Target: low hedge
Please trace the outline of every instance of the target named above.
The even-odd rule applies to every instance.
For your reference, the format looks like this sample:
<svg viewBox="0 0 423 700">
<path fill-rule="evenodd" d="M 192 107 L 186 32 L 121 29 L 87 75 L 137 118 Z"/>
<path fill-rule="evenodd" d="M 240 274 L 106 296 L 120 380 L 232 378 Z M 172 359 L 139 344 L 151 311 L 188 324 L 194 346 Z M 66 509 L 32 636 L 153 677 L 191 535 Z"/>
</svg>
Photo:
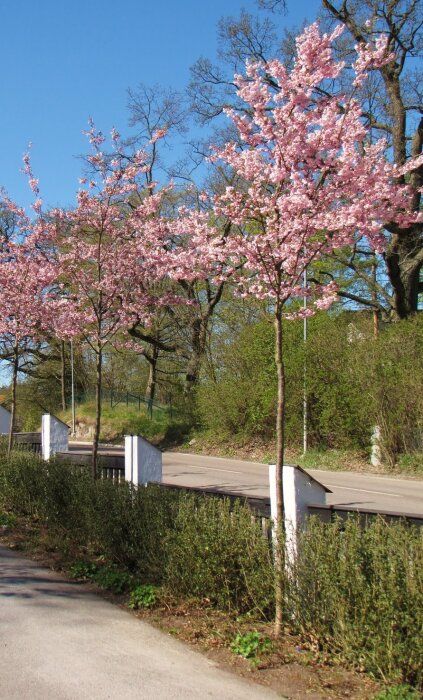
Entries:
<svg viewBox="0 0 423 700">
<path fill-rule="evenodd" d="M 237 615 L 247 613 L 258 618 L 271 620 L 274 612 L 273 570 L 270 546 L 247 506 L 239 503 L 233 508 L 227 500 L 162 489 L 156 485 L 137 489 L 103 480 L 93 481 L 88 471 L 53 460 L 47 463 L 31 454 L 15 452 L 8 458 L 0 449 L 0 508 L 19 515 L 35 517 L 50 529 L 56 540 L 83 548 L 126 570 L 142 583 L 167 586 L 176 594 L 200 597 L 223 610 Z M 384 680 L 408 683 L 422 689 L 423 679 L 420 663 L 423 653 L 423 540 L 421 532 L 404 524 L 389 524 L 377 519 L 364 531 L 353 517 L 346 523 L 337 522 L 327 525 L 311 518 L 302 536 L 296 566 L 285 572 L 285 622 L 288 627 L 339 658 Z"/>
</svg>

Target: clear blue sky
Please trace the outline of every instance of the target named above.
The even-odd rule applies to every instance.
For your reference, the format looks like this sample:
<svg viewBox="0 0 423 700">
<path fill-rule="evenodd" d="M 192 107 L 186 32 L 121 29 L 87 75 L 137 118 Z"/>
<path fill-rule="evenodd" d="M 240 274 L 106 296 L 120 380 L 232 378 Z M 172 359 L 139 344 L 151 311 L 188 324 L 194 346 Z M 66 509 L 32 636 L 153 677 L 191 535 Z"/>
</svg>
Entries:
<svg viewBox="0 0 423 700">
<path fill-rule="evenodd" d="M 41 194 L 47 206 L 72 206 L 82 165 L 76 156 L 86 151 L 86 140 L 82 133 L 91 114 L 100 129 L 108 133 L 114 125 L 124 135 L 127 129 L 126 89 L 144 81 L 147 85 L 158 84 L 183 90 L 189 79 L 189 68 L 200 55 L 214 58 L 216 50 L 216 28 L 220 16 L 238 16 L 241 8 L 258 14 L 254 0 L 148 0 L 122 0 L 118 3 L 110 0 L 18 0 L 0 3 L 2 34 L 0 49 L 3 106 L 0 114 L 0 183 L 19 204 L 29 206 L 31 195 L 24 176 L 20 172 L 22 155 L 28 143 L 33 142 L 32 158 L 34 173 L 40 180 Z M 319 0 L 289 0 L 287 17 L 276 15 L 275 22 L 292 26 L 300 24 L 305 17 L 313 21 L 320 5 Z"/>
</svg>

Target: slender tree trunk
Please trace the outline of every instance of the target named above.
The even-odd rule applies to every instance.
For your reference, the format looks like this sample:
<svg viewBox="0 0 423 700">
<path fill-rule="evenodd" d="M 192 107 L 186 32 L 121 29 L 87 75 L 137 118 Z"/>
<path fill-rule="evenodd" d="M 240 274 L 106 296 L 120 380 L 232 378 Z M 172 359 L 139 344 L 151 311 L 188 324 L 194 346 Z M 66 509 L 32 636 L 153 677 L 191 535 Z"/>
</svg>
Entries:
<svg viewBox="0 0 423 700">
<path fill-rule="evenodd" d="M 13 361 L 12 388 L 11 418 L 10 423 L 8 442 L 8 456 L 12 450 L 13 444 L 13 436 L 15 431 L 16 413 L 16 393 L 17 379 L 19 363 L 18 344 L 16 343 L 14 347 Z"/>
<path fill-rule="evenodd" d="M 282 306 L 278 301 L 275 314 L 275 359 L 277 371 L 277 414 L 276 435 L 277 439 L 276 448 L 276 531 L 274 541 L 275 585 L 275 635 L 279 636 L 281 632 L 283 619 L 284 579 L 285 558 L 284 553 L 284 539 L 283 535 L 284 527 L 283 482 L 284 444 L 285 398 L 285 374 L 283 358 Z"/>
<path fill-rule="evenodd" d="M 145 395 L 145 400 L 149 402 L 153 402 L 154 401 L 157 385 L 157 368 L 159 353 L 159 349 L 154 345 L 152 354 L 145 358 L 149 361 L 149 375 Z"/>
<path fill-rule="evenodd" d="M 66 375 L 65 350 L 65 342 L 61 340 L 61 345 L 60 349 L 61 355 L 61 395 L 62 411 L 66 411 L 67 407 L 66 398 L 66 383 L 65 379 Z"/>
<path fill-rule="evenodd" d="M 97 347 L 96 360 L 96 414 L 94 435 L 92 457 L 92 475 L 95 480 L 98 476 L 98 468 L 97 464 L 98 456 L 98 450 L 100 430 L 101 418 L 101 402 L 102 380 L 102 363 L 103 355 L 100 343 Z"/>
<path fill-rule="evenodd" d="M 376 339 L 379 335 L 379 311 L 377 307 L 377 292 L 376 288 L 377 280 L 377 263 L 376 254 L 374 251 L 372 261 L 372 280 L 373 284 L 372 293 L 372 300 L 374 304 L 373 311 L 373 334 Z"/>
</svg>

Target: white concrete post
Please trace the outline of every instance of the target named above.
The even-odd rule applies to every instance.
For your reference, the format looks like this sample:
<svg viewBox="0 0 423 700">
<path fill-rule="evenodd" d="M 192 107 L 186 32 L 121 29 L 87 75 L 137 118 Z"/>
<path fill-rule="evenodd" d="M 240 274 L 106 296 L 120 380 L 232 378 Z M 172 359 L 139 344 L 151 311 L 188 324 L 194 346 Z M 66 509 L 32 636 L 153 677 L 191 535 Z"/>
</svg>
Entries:
<svg viewBox="0 0 423 700">
<path fill-rule="evenodd" d="M 140 436 L 125 436 L 125 479 L 135 485 L 144 484 L 151 482 L 162 482 L 162 455 L 161 451 L 146 440 Z"/>
<path fill-rule="evenodd" d="M 370 463 L 374 466 L 380 466 L 382 462 L 381 446 L 380 445 L 381 433 L 379 425 L 374 425 L 373 432 L 371 438 L 371 450 Z"/>
<path fill-rule="evenodd" d="M 276 505 L 277 499 L 276 476 L 276 464 L 269 464 L 269 482 L 270 500 L 271 518 L 273 522 L 272 535 L 273 541 L 275 538 L 278 526 L 277 517 L 277 510 Z"/>
<path fill-rule="evenodd" d="M 10 428 L 11 417 L 11 413 L 6 409 L 2 406 L 0 406 L 0 434 L 5 435 L 9 434 Z"/>
<path fill-rule="evenodd" d="M 69 428 L 68 425 L 50 414 L 44 414 L 42 417 L 42 428 L 41 432 L 42 448 L 42 455 L 43 459 L 48 460 L 57 452 L 67 452 L 69 448 L 68 443 Z"/>
<path fill-rule="evenodd" d="M 284 465 L 282 474 L 283 488 L 284 521 L 286 541 L 286 562 L 288 566 L 294 562 L 297 550 L 297 542 L 299 531 L 307 516 L 309 504 L 320 505 L 325 504 L 326 494 L 329 490 L 300 467 L 292 465 Z M 271 516 L 274 522 L 274 526 L 277 527 L 276 517 L 276 465 L 269 465 L 269 479 L 271 510 Z"/>
<path fill-rule="evenodd" d="M 134 470 L 133 447 L 133 435 L 128 435 L 124 437 L 125 457 L 125 480 L 132 483 L 134 482 Z"/>
</svg>

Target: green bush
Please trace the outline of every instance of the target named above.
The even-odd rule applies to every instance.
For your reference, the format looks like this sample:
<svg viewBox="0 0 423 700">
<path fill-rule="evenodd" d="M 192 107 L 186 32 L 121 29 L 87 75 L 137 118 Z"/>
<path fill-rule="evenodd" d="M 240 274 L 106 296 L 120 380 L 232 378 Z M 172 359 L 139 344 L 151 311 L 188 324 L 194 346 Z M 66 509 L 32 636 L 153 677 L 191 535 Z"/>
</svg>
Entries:
<svg viewBox="0 0 423 700">
<path fill-rule="evenodd" d="M 272 437 L 275 429 L 277 392 L 276 387 L 277 378 L 274 354 L 274 324 L 268 320 L 246 325 L 239 335 L 219 348 L 219 365 L 213 375 L 201 384 L 198 390 L 197 399 L 200 420 L 205 428 L 217 435 L 234 435 Z M 286 323 L 284 332 L 285 346 L 287 408 L 286 413 L 286 432 L 291 443 L 299 439 L 302 424 L 303 378 L 304 349 L 302 339 L 302 326 L 298 323 Z"/>
<path fill-rule="evenodd" d="M 69 572 L 71 577 L 75 579 L 82 580 L 94 580 L 96 574 L 98 570 L 98 566 L 93 562 L 81 561 L 76 561 L 71 567 Z"/>
<path fill-rule="evenodd" d="M 12 514 L 0 512 L 0 527 L 9 528 L 13 527 L 16 523 L 16 516 Z"/>
<path fill-rule="evenodd" d="M 248 508 L 239 502 L 233 505 L 226 499 L 188 495 L 182 490 L 165 489 L 156 485 L 135 489 L 126 484 L 116 485 L 106 480 L 93 481 L 86 471 L 53 460 L 47 463 L 28 453 L 16 452 L 9 459 L 0 452 L 0 507 L 4 512 L 36 517 L 47 525 L 52 534 L 65 547 L 70 540 L 88 554 L 88 561 L 76 562 L 71 573 L 77 578 L 90 579 L 116 592 L 130 591 L 136 582 L 141 588 L 133 604 L 142 605 L 148 598 L 149 585 L 164 586 L 176 595 L 195 596 L 236 615 L 250 613 L 251 618 L 270 619 L 274 613 L 273 568 L 269 544 Z M 301 536 L 296 564 L 285 572 L 285 624 L 350 664 L 394 684 L 406 683 L 422 689 L 423 627 L 423 533 L 402 523 L 390 524 L 377 518 L 364 530 L 354 517 L 345 522 L 325 523 L 311 519 Z"/>
<path fill-rule="evenodd" d="M 400 523 L 388 524 L 379 517 L 363 530 L 356 518 L 351 518 L 344 524 L 341 520 L 328 525 L 312 518 L 301 537 L 298 561 L 287 582 L 288 609 L 300 632 L 318 640 L 320 645 L 360 668 L 394 681 L 403 681 L 421 687 L 423 683 L 421 660 L 423 656 L 423 544 L 422 532 Z"/>
<path fill-rule="evenodd" d="M 302 443 L 304 368 L 306 372 L 309 447 L 323 449 L 357 449 L 364 453 L 369 453 L 372 432 L 375 425 L 380 426 L 383 457 L 387 464 L 393 466 L 402 455 L 412 455 L 412 465 L 420 463 L 423 446 L 423 314 L 412 320 L 393 324 L 381 330 L 378 338 L 374 339 L 371 314 L 359 312 L 338 312 L 320 313 L 308 320 L 308 340 L 304 348 L 302 321 L 287 321 L 284 325 L 284 355 L 286 375 L 286 410 L 285 435 L 287 444 L 299 447 Z M 224 341 L 215 340 L 218 365 L 203 381 L 198 391 L 198 408 L 203 428 L 215 435 L 273 438 L 275 430 L 276 400 L 276 375 L 274 359 L 274 332 L 271 323 L 262 321 L 245 325 L 241 332 L 225 337 Z M 407 459 L 401 463 L 406 469 Z"/>
<path fill-rule="evenodd" d="M 167 555 L 165 574 L 167 583 L 175 590 L 186 595 L 204 598 L 223 609 L 244 612 L 251 610 L 260 611 L 263 616 L 273 615 L 273 569 L 268 542 L 263 537 L 260 527 L 252 521 L 250 509 L 238 503 L 233 509 L 228 499 L 187 497 L 180 502 L 172 527 L 168 532 L 166 542 Z"/>
<path fill-rule="evenodd" d="M 111 591 L 117 594 L 123 593 L 129 590 L 133 584 L 134 578 L 126 571 L 124 571 L 114 565 L 110 566 L 106 565 L 100 566 L 94 562 L 84 561 L 78 561 L 73 564 L 70 569 L 70 577 L 84 581 L 92 581 L 96 583 L 101 587 Z"/>
<path fill-rule="evenodd" d="M 121 594 L 127 592 L 131 587 L 133 585 L 134 579 L 129 573 L 120 569 L 115 566 L 100 566 L 94 576 L 94 580 L 99 586 L 116 594 Z"/>
</svg>

